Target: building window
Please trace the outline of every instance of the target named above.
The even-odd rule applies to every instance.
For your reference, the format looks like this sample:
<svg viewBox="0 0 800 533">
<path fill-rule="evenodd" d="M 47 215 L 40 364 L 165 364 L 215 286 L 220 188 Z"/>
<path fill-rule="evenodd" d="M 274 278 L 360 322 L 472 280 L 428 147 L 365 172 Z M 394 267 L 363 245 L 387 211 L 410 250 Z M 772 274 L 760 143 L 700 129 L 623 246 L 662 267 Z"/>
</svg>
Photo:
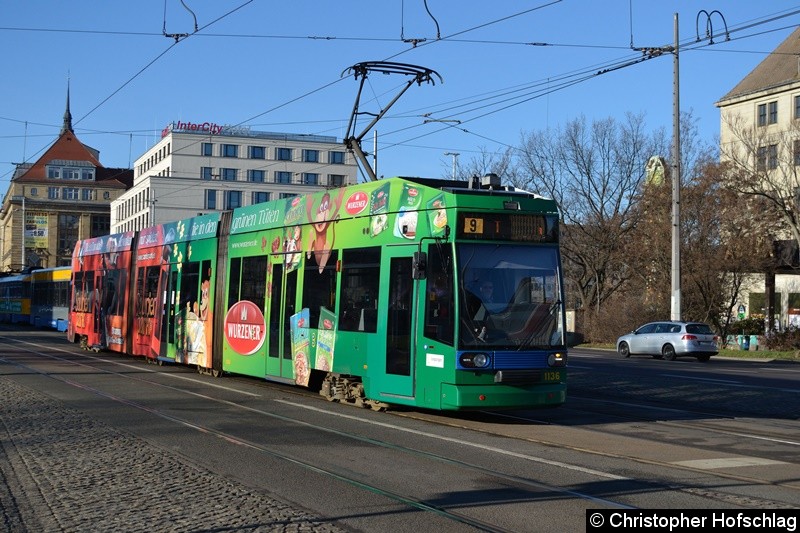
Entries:
<svg viewBox="0 0 800 533">
<path fill-rule="evenodd" d="M 289 184 L 291 183 L 292 173 L 287 171 L 275 171 L 275 183 Z"/>
<path fill-rule="evenodd" d="M 794 99 L 794 118 L 796 119 L 800 119 L 800 96 L 795 96 Z"/>
<path fill-rule="evenodd" d="M 793 143 L 793 161 L 795 166 L 800 166 L 800 140 L 794 140 Z"/>
<path fill-rule="evenodd" d="M 48 187 L 48 199 L 59 199 L 59 192 L 61 190 L 57 187 Z"/>
<path fill-rule="evenodd" d="M 233 209 L 241 207 L 241 199 L 242 195 L 241 191 L 225 191 L 225 209 Z"/>
<path fill-rule="evenodd" d="M 265 172 L 262 170 L 248 170 L 248 181 L 253 182 L 264 183 L 264 178 Z"/>
<path fill-rule="evenodd" d="M 109 200 L 110 198 L 110 193 L 109 191 L 105 191 L 103 194 L 103 199 L 105 200 Z"/>
<path fill-rule="evenodd" d="M 31 197 L 32 196 L 38 196 L 38 190 L 36 187 L 32 187 L 30 190 Z"/>
<path fill-rule="evenodd" d="M 108 235 L 110 231 L 110 216 L 106 215 L 91 215 L 91 238 Z"/>
<path fill-rule="evenodd" d="M 213 154 L 213 144 L 211 143 L 202 143 L 201 146 L 201 155 L 206 156 L 212 156 Z"/>
<path fill-rule="evenodd" d="M 345 175 L 331 174 L 328 177 L 328 185 L 335 187 L 340 187 L 344 185 L 346 177 Z"/>
<path fill-rule="evenodd" d="M 58 214 L 57 238 L 58 246 L 57 253 L 59 257 L 70 257 L 78 240 L 79 220 L 78 216 L 70 214 Z"/>
<path fill-rule="evenodd" d="M 47 177 L 50 179 L 60 179 L 61 177 L 61 169 L 60 167 L 56 167 L 48 166 L 47 169 Z"/>
<path fill-rule="evenodd" d="M 276 160 L 288 161 L 292 161 L 292 148 L 282 148 L 278 147 L 280 148 L 276 148 Z"/>
<path fill-rule="evenodd" d="M 205 208 L 213 210 L 217 209 L 217 191 L 212 189 L 207 189 L 205 196 Z"/>
<path fill-rule="evenodd" d="M 289 193 L 283 192 L 279 194 L 279 198 L 281 199 L 292 198 L 298 196 L 298 194 L 296 193 Z"/>
<path fill-rule="evenodd" d="M 62 198 L 65 200 L 79 200 L 79 189 L 72 187 L 64 187 L 62 191 Z"/>
<path fill-rule="evenodd" d="M 237 181 L 237 169 L 229 168 L 221 168 L 221 174 L 222 180 L 227 181 Z"/>
<path fill-rule="evenodd" d="M 329 164 L 345 164 L 345 152 L 341 151 L 329 151 Z"/>
<path fill-rule="evenodd" d="M 756 160 L 756 169 L 759 171 L 766 171 L 767 152 L 767 148 L 762 146 L 757 149 Z"/>
<path fill-rule="evenodd" d="M 269 201 L 269 192 L 263 191 L 256 191 L 252 193 L 252 200 L 251 204 L 256 204 L 265 202 Z"/>
<path fill-rule="evenodd" d="M 319 181 L 319 174 L 315 173 L 303 173 L 303 183 L 307 185 L 317 185 Z"/>
<path fill-rule="evenodd" d="M 768 124 L 776 124 L 778 120 L 778 112 L 777 101 L 773 101 L 768 104 L 769 113 L 768 118 Z"/>
<path fill-rule="evenodd" d="M 95 169 L 93 168 L 82 168 L 81 171 L 81 179 L 84 180 L 94 180 L 95 174 Z"/>
<path fill-rule="evenodd" d="M 266 152 L 264 147 L 260 146 L 249 146 L 249 159 L 266 159 Z"/>
<path fill-rule="evenodd" d="M 234 157 L 232 158 L 238 157 L 238 145 L 230 144 L 222 144 L 222 156 L 225 157 Z"/>
<path fill-rule="evenodd" d="M 319 150 L 303 150 L 303 162 L 316 163 L 319 161 Z"/>
<path fill-rule="evenodd" d="M 766 126 L 767 114 L 766 108 L 766 104 L 758 104 L 758 111 L 757 122 L 758 126 Z"/>
<path fill-rule="evenodd" d="M 776 144 L 772 144 L 774 145 L 769 145 L 768 149 L 767 160 L 767 165 L 770 170 L 776 169 L 778 166 L 778 148 Z"/>
<path fill-rule="evenodd" d="M 201 175 L 202 179 L 207 180 L 213 180 L 212 167 L 201 167 Z"/>
<path fill-rule="evenodd" d="M 92 201 L 96 198 L 94 189 L 84 188 L 82 189 L 81 190 L 81 196 L 83 201 Z"/>
</svg>

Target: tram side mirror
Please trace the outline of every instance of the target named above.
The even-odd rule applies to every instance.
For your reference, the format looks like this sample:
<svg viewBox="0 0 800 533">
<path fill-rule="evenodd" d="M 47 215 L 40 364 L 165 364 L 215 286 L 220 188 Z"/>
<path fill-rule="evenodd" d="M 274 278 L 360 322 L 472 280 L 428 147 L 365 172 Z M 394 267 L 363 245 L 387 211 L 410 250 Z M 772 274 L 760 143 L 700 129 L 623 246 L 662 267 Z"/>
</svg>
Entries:
<svg viewBox="0 0 800 533">
<path fill-rule="evenodd" d="M 427 257 L 425 252 L 414 252 L 412 262 L 412 278 L 416 280 L 426 279 Z"/>
</svg>

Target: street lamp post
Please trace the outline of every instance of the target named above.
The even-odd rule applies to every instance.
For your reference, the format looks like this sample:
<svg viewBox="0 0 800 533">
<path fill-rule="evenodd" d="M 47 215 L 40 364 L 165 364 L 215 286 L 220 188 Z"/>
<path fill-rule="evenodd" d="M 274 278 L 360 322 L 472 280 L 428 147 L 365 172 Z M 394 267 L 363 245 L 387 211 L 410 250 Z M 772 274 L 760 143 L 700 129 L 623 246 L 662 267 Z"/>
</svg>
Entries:
<svg viewBox="0 0 800 533">
<path fill-rule="evenodd" d="M 461 153 L 451 152 L 445 152 L 444 155 L 448 156 L 452 156 L 452 179 L 454 180 L 456 179 L 457 165 L 457 159 L 460 154 Z"/>
<path fill-rule="evenodd" d="M 21 270 L 25 268 L 25 264 L 26 259 L 25 254 L 25 235 L 26 225 L 25 198 L 24 194 L 19 196 L 12 196 L 12 200 L 19 201 L 21 202 L 21 219 L 22 217 L 21 226 L 21 259 L 22 263 L 21 266 Z"/>
<path fill-rule="evenodd" d="M 674 58 L 673 101 L 673 129 L 672 194 L 673 201 L 672 220 L 672 270 L 671 283 L 672 287 L 671 308 L 671 320 L 681 320 L 680 239 L 680 195 L 681 173 L 680 127 L 679 76 L 679 45 L 678 14 L 674 13 L 674 49 L 673 54 Z"/>
</svg>

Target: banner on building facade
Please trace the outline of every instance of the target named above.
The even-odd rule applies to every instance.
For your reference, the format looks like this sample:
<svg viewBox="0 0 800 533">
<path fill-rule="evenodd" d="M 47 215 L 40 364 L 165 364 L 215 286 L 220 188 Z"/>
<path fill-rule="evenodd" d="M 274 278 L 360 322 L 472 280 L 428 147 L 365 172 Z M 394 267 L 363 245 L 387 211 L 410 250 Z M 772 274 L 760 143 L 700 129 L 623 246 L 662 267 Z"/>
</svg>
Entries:
<svg viewBox="0 0 800 533">
<path fill-rule="evenodd" d="M 25 235 L 25 248 L 48 248 L 48 217 L 47 213 L 34 213 L 26 213 L 25 228 L 24 237 Z"/>
</svg>

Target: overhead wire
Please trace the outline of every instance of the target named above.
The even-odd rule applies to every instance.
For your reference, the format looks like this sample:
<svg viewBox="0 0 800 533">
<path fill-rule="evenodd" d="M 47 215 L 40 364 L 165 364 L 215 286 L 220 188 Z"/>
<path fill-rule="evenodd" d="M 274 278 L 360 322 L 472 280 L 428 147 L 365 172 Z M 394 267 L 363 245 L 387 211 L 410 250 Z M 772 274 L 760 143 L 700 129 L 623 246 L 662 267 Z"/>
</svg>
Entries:
<svg viewBox="0 0 800 533">
<path fill-rule="evenodd" d="M 461 42 L 462 40 L 453 38 L 468 32 L 507 20 L 511 18 L 525 14 L 559 2 L 561 0 L 557 0 L 527 10 L 490 21 L 483 24 L 459 31 L 441 38 L 442 41 L 447 40 L 453 42 Z M 342 77 L 296 97 L 251 117 L 238 124 L 245 124 L 281 108 L 291 104 L 342 81 Z M 523 103 L 535 98 L 573 85 L 594 77 L 587 75 L 585 79 L 579 79 L 576 81 L 560 85 L 556 85 L 552 90 L 540 93 L 532 92 L 528 93 L 527 97 L 519 96 L 519 100 L 516 103 L 508 104 L 493 111 L 498 112 Z M 97 105 L 77 121 L 76 124 L 83 120 L 87 117 L 140 75 L 156 61 L 170 50 L 176 43 L 172 45 L 165 50 L 158 56 Z M 777 15 L 766 20 L 761 20 L 748 25 L 739 27 L 730 31 L 732 33 L 763 24 L 800 12 L 797 10 Z M 479 100 L 470 104 L 474 107 L 465 109 L 464 113 L 474 112 L 480 109 L 485 109 L 503 102 L 511 102 L 511 98 L 504 100 L 496 100 L 496 104 L 488 103 L 479 106 L 475 105 Z M 547 43 L 525 43 L 526 45 L 549 46 L 567 46 L 584 47 L 607 48 L 623 48 L 621 47 L 602 47 L 595 45 L 578 45 Z M 236 11 L 252 1 L 250 0 L 208 24 L 202 27 L 203 30 L 215 22 Z M 113 33 L 139 35 L 161 35 L 138 32 L 98 32 L 93 33 Z M 399 129 L 394 132 L 384 133 L 384 136 L 416 127 L 422 126 L 421 124 Z M 492 114 L 493 112 L 487 112 L 478 116 L 465 120 L 468 121 L 473 121 L 486 116 Z M 406 49 L 386 59 L 393 58 L 410 51 L 412 49 Z M 615 69 L 631 66 L 623 63 L 616 63 Z M 463 42 L 471 42 L 484 43 L 492 42 L 499 43 L 496 41 L 471 41 L 463 40 Z M 406 144 L 403 142 L 390 144 L 388 148 Z M 400 115 L 385 116 L 384 119 L 393 119 Z M 203 36 L 213 36 L 213 34 L 197 34 L 198 37 Z M 705 47 L 694 47 L 690 49 L 702 50 Z M 0 30 L 7 29 L 17 30 L 19 28 L 4 28 L 0 27 Z M 65 31 L 72 31 L 81 32 L 81 30 L 62 30 Z M 49 30 L 29 30 L 32 31 L 51 31 Z M 431 41 L 424 44 L 431 44 L 437 41 Z M 412 141 L 420 137 L 416 137 L 407 141 Z M 640 61 L 631 60 L 633 64 Z M 500 42 L 502 44 L 518 44 Z M 451 117 L 456 115 L 451 114 L 446 116 Z M 742 39 L 748 36 L 736 38 Z M 450 126 L 441 129 L 448 129 Z M 453 110 L 458 108 L 453 106 Z M 61 30 L 51 30 L 54 31 L 63 31 Z"/>
</svg>

